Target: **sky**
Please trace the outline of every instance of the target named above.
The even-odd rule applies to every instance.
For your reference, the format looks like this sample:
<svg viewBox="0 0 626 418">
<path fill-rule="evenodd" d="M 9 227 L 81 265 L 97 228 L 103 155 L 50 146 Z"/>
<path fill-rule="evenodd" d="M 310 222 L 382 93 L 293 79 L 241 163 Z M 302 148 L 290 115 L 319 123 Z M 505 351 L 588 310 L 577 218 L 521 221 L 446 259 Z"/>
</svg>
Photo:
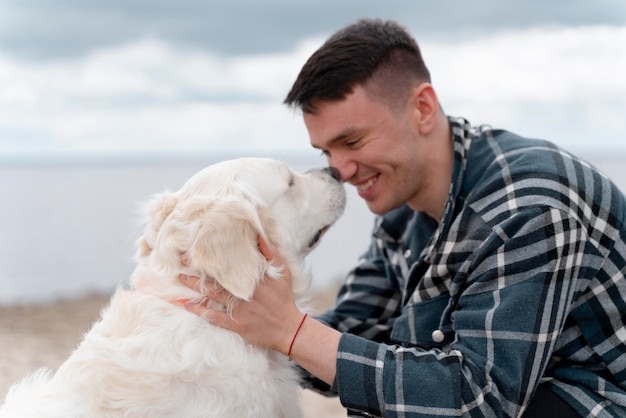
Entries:
<svg viewBox="0 0 626 418">
<path fill-rule="evenodd" d="M 418 41 L 433 78 L 433 84 L 446 113 L 467 118 L 474 124 L 488 124 L 524 135 L 551 140 L 575 152 L 626 156 L 626 2 L 622 0 L 528 0 L 522 1 L 494 0 L 390 0 L 256 0 L 204 1 L 178 0 L 0 0 L 0 161 L 64 156 L 241 153 L 313 153 L 300 115 L 281 104 L 304 62 L 331 33 L 361 17 L 392 19 L 405 26 Z"/>
</svg>

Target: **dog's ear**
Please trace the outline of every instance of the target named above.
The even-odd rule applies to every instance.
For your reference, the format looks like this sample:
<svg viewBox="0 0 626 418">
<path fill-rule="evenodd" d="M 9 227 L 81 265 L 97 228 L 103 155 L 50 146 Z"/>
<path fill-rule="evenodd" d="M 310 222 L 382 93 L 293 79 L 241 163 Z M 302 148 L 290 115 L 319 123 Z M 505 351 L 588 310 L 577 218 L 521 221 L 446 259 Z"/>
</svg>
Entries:
<svg viewBox="0 0 626 418">
<path fill-rule="evenodd" d="M 197 235 L 188 253 L 190 257 L 192 270 L 203 274 L 213 279 L 234 296 L 240 299 L 250 300 L 259 281 L 267 268 L 268 263 L 258 248 L 258 237 L 262 232 L 262 225 L 257 209 L 253 203 L 240 198 L 226 198 L 207 203 L 201 216 L 198 220 Z"/>
<path fill-rule="evenodd" d="M 146 257 L 152 252 L 155 247 L 158 234 L 165 220 L 172 212 L 176 206 L 179 200 L 176 194 L 168 192 L 155 194 L 151 199 L 144 207 L 142 212 L 145 220 L 146 218 L 146 226 L 143 235 L 138 239 L 136 244 L 137 250 L 136 257 L 137 259 Z"/>
</svg>

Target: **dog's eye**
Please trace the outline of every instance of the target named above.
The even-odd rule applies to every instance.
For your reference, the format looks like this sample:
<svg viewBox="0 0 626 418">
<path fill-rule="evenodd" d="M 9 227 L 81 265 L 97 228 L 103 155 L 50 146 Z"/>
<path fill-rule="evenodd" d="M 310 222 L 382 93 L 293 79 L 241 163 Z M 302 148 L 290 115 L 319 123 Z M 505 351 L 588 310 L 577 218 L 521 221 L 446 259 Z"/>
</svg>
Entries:
<svg viewBox="0 0 626 418">
<path fill-rule="evenodd" d="M 290 176 L 288 185 L 290 186 L 288 187 L 292 187 L 295 183 L 295 181 L 293 176 L 294 175 Z"/>
<path fill-rule="evenodd" d="M 320 239 L 323 232 L 323 230 L 319 230 L 309 242 L 308 245 L 309 248 L 312 248 Z"/>
</svg>

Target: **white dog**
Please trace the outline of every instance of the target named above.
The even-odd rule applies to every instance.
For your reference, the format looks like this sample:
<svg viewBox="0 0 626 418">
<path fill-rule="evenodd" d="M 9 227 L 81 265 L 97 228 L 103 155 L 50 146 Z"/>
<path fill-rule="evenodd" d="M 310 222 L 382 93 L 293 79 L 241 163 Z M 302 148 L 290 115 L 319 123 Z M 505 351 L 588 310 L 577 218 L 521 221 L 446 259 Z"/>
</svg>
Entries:
<svg viewBox="0 0 626 418">
<path fill-rule="evenodd" d="M 284 163 L 267 159 L 237 159 L 213 165 L 196 174 L 178 192 L 158 194 L 148 206 L 146 233 L 138 240 L 137 265 L 131 279 L 131 290 L 119 289 L 83 341 L 56 373 L 41 371 L 12 387 L 0 412 L 2 418 L 34 417 L 82 418 L 97 417 L 167 418 L 202 417 L 300 417 L 297 373 L 283 354 L 249 345 L 235 333 L 214 326 L 168 301 L 179 299 L 201 300 L 204 296 L 182 285 L 177 277 L 182 273 L 202 277 L 208 282 L 213 279 L 238 299 L 249 300 L 264 273 L 275 279 L 280 278 L 280 270 L 271 267 L 258 248 L 258 236 L 275 245 L 292 274 L 295 294 L 300 297 L 307 289 L 310 278 L 303 264 L 304 257 L 315 245 L 325 230 L 339 218 L 345 206 L 344 189 L 331 169 L 312 170 L 302 174 L 293 173 Z M 181 264 L 182 254 L 189 255 L 190 265 Z"/>
</svg>

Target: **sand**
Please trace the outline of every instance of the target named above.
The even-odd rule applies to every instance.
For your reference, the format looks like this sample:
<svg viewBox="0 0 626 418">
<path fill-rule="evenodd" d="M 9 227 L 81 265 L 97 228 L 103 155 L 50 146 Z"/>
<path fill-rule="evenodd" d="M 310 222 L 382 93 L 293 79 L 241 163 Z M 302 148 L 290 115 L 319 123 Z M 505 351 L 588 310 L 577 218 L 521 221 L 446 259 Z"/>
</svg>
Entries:
<svg viewBox="0 0 626 418">
<path fill-rule="evenodd" d="M 0 307 L 0 380 L 0 400 L 3 400 L 12 382 L 41 367 L 57 368 L 69 355 L 73 347 L 77 345 L 82 335 L 98 317 L 101 309 L 108 303 L 108 297 L 90 296 L 77 300 L 65 301 L 56 303 L 25 306 Z M 345 417 L 346 413 L 337 398 L 327 398 L 310 391 L 302 390 L 302 403 L 306 418 L 326 418 Z M 312 305 L 317 312 L 329 303 L 330 295 L 319 295 L 314 298 Z"/>
</svg>

